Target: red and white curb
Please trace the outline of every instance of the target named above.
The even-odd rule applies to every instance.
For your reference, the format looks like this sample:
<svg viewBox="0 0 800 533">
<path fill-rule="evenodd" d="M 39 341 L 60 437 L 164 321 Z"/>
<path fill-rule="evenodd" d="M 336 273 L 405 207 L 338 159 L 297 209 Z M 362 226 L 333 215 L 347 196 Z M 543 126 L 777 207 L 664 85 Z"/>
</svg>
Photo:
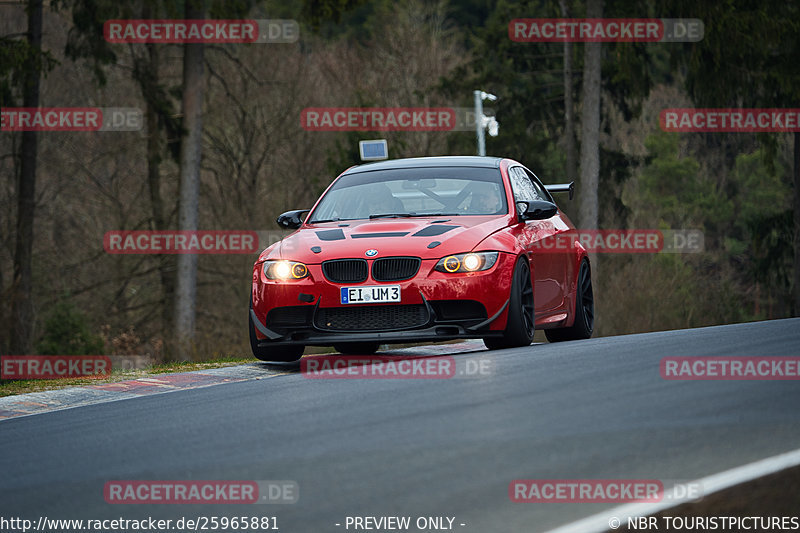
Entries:
<svg viewBox="0 0 800 533">
<path fill-rule="evenodd" d="M 223 384 L 268 378 L 291 373 L 292 365 L 269 364 L 258 362 L 241 365 L 179 373 L 149 375 L 145 377 L 118 382 L 79 386 L 47 391 L 28 393 L 0 398 L 0 420 L 9 419 L 78 407 L 183 390 L 200 388 Z M 458 343 L 422 346 L 379 352 L 383 355 L 414 355 L 431 357 L 464 353 L 485 350 L 482 341 L 467 341 Z M 295 373 L 298 366 L 294 364 Z"/>
<path fill-rule="evenodd" d="M 62 389 L 30 393 L 0 398 L 0 420 L 126 399 L 182 390 L 192 389 L 281 375 L 273 369 L 265 369 L 263 365 L 253 363 L 251 364 L 172 374 L 155 374 L 140 378 L 118 382 L 79 386 Z"/>
</svg>

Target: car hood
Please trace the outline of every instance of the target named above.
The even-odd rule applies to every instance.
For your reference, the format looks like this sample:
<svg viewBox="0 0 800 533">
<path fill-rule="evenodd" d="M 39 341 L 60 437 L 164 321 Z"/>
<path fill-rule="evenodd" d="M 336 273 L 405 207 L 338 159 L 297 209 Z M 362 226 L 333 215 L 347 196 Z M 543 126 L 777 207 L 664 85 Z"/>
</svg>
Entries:
<svg viewBox="0 0 800 533">
<path fill-rule="evenodd" d="M 435 259 L 452 254 L 472 251 L 485 238 L 508 225 L 507 216 L 450 216 L 347 221 L 307 225 L 264 251 L 260 259 L 287 259 L 313 264 L 329 259 L 367 257 L 366 252 L 371 249 L 378 252 L 370 257 L 415 256 L 425 259 Z"/>
</svg>

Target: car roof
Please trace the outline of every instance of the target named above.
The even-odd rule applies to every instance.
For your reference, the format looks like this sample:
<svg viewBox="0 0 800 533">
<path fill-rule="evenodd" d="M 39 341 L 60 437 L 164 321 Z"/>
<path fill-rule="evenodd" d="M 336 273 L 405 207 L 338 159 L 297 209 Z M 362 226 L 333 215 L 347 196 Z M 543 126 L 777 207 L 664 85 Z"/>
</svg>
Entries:
<svg viewBox="0 0 800 533">
<path fill-rule="evenodd" d="M 380 170 L 437 167 L 470 167 L 499 168 L 500 162 L 503 158 L 493 157 L 471 156 L 438 156 L 434 157 L 423 157 L 396 159 L 365 164 L 353 167 L 347 170 L 344 174 L 348 174 Z"/>
</svg>

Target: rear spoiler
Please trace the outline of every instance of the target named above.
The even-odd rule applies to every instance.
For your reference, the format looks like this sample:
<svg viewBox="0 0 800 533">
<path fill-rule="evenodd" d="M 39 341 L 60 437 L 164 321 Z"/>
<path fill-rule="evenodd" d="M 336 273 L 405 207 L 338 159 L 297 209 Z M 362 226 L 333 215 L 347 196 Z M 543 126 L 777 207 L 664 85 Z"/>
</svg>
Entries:
<svg viewBox="0 0 800 533">
<path fill-rule="evenodd" d="M 574 181 L 564 184 L 557 184 L 545 185 L 546 190 L 551 193 L 569 192 L 569 199 L 572 200 L 574 195 Z"/>
</svg>

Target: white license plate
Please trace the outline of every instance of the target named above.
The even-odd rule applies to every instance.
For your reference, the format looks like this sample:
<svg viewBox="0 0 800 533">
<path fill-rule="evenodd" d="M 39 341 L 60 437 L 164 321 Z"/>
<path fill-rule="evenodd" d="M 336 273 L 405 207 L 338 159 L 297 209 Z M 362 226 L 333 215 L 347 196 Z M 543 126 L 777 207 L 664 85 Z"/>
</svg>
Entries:
<svg viewBox="0 0 800 533">
<path fill-rule="evenodd" d="M 401 290 L 399 285 L 392 286 L 370 286 L 348 287 L 341 287 L 341 304 L 379 303 L 401 302 Z"/>
</svg>

